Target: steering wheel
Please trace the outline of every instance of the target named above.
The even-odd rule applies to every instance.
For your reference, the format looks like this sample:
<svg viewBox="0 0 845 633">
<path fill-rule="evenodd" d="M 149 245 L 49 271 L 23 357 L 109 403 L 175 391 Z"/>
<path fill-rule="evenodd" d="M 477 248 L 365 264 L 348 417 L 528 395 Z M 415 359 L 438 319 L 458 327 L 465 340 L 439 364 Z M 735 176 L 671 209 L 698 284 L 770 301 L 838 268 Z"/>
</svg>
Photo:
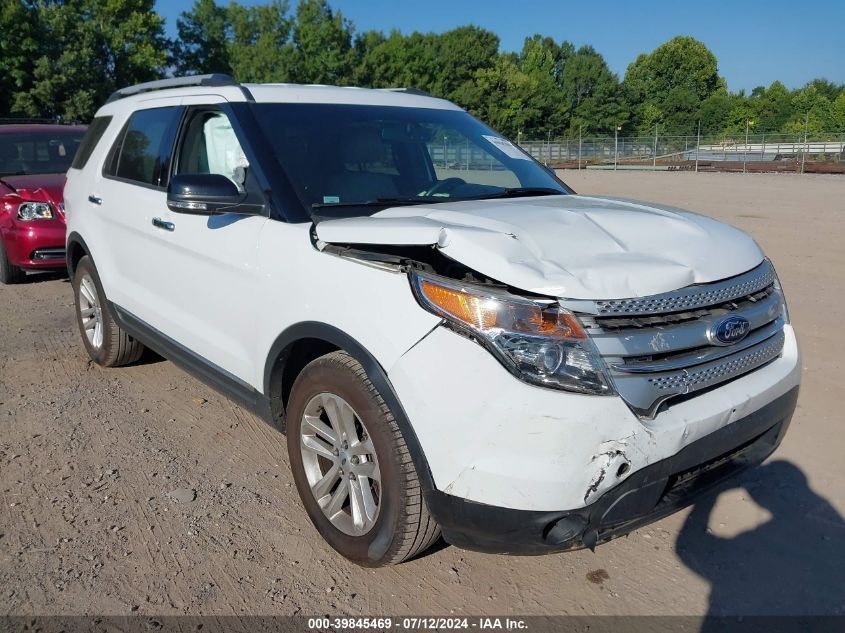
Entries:
<svg viewBox="0 0 845 633">
<path fill-rule="evenodd" d="M 428 197 L 439 193 L 446 193 L 450 192 L 459 186 L 467 183 L 464 179 L 457 177 L 450 177 L 443 180 L 437 181 L 427 190 L 420 195 Z"/>
</svg>

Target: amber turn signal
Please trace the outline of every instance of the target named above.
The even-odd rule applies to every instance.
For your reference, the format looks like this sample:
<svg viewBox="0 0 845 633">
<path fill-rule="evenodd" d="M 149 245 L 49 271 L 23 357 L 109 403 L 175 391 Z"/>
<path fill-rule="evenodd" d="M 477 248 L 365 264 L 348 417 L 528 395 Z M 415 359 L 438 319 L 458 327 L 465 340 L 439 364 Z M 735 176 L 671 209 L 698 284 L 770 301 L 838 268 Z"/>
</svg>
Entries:
<svg viewBox="0 0 845 633">
<path fill-rule="evenodd" d="M 478 330 L 485 331 L 496 329 L 554 338 L 569 339 L 585 339 L 586 334 L 582 326 L 573 315 L 554 305 L 548 306 L 517 298 L 507 299 L 470 292 L 460 287 L 437 283 L 429 279 L 421 279 L 419 286 L 419 291 L 430 305 L 449 316 Z"/>
</svg>

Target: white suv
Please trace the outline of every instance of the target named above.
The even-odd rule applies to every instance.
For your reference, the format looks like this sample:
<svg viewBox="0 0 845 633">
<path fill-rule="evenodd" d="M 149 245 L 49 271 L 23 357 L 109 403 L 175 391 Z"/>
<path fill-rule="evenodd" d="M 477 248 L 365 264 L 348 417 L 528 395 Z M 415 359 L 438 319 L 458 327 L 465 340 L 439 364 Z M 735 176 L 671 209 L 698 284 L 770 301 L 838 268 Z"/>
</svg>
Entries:
<svg viewBox="0 0 845 633">
<path fill-rule="evenodd" d="M 441 535 L 456 546 L 493 552 L 534 553 L 594 546 L 687 505 L 696 493 L 771 454 L 784 435 L 795 407 L 800 377 L 799 353 L 775 270 L 752 239 L 738 230 L 694 213 L 626 200 L 578 196 L 530 156 L 453 104 L 415 91 L 284 85 L 241 85 L 222 74 L 153 82 L 118 91 L 97 113 L 67 179 L 67 255 L 83 342 L 90 357 L 106 367 L 132 363 L 147 345 L 286 432 L 291 467 L 305 510 L 326 541 L 343 555 L 365 566 L 398 563 L 420 553 Z"/>
</svg>

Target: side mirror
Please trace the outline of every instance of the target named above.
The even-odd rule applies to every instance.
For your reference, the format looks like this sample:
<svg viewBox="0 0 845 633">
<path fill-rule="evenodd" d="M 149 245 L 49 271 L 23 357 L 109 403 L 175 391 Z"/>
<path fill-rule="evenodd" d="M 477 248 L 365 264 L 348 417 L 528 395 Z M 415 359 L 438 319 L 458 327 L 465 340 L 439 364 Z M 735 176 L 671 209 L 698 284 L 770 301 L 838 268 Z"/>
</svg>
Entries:
<svg viewBox="0 0 845 633">
<path fill-rule="evenodd" d="M 210 215 L 230 211 L 244 200 L 245 196 L 229 178 L 219 174 L 179 174 L 172 177 L 167 190 L 167 205 L 170 210 L 179 213 L 198 215 Z"/>
</svg>

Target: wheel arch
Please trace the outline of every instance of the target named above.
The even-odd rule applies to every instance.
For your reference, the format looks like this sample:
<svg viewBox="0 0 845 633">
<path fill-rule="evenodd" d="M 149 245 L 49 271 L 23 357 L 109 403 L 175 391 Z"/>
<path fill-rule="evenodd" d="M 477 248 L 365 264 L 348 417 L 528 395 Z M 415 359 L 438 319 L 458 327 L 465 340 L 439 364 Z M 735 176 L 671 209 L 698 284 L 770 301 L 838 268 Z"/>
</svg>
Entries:
<svg viewBox="0 0 845 633">
<path fill-rule="evenodd" d="M 347 333 L 329 324 L 313 321 L 296 323 L 289 327 L 278 336 L 271 347 L 266 360 L 263 382 L 264 393 L 270 400 L 274 418 L 283 417 L 291 387 L 300 371 L 311 361 L 333 351 L 344 351 L 360 363 L 389 408 L 402 433 L 409 450 L 423 490 L 427 494 L 434 489 L 433 479 L 425 456 L 416 434 L 383 367 L 365 347 Z"/>
<path fill-rule="evenodd" d="M 73 232 L 68 235 L 66 243 L 66 262 L 69 278 L 73 280 L 76 268 L 80 260 L 86 256 L 92 257 L 90 250 L 82 237 L 77 232 Z"/>
</svg>

